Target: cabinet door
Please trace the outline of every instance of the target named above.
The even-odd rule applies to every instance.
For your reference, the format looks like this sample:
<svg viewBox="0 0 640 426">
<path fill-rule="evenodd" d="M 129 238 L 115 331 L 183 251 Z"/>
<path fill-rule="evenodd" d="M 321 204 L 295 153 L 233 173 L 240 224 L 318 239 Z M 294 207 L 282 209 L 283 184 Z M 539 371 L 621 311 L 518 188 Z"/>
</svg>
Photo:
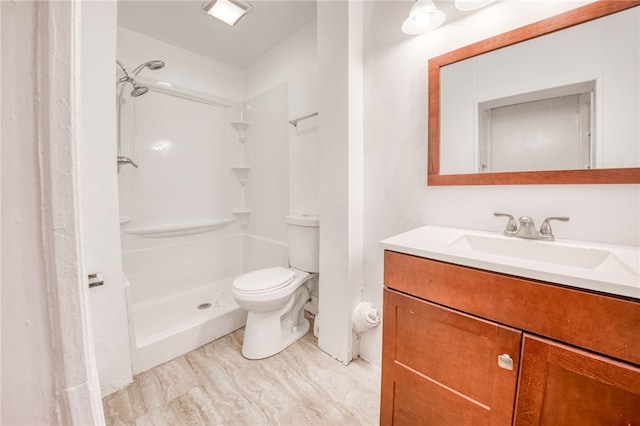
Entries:
<svg viewBox="0 0 640 426">
<path fill-rule="evenodd" d="M 512 425 L 521 338 L 521 332 L 386 289 L 384 295 L 383 352 L 382 368 L 381 425 L 474 425 Z M 502 367 L 498 364 L 498 356 L 502 356 Z M 510 358 L 512 365 L 511 370 L 503 368 L 508 366 Z"/>
<path fill-rule="evenodd" d="M 523 343 L 522 357 L 515 420 L 515 425 L 574 425 L 587 426 L 640 425 L 640 368 L 568 346 L 532 336 L 525 335 Z"/>
</svg>

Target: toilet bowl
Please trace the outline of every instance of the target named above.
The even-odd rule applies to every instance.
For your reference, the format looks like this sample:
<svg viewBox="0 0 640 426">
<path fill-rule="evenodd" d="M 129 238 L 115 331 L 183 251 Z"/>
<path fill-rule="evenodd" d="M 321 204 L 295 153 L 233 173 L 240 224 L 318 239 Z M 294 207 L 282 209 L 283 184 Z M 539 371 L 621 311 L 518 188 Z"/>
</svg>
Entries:
<svg viewBox="0 0 640 426">
<path fill-rule="evenodd" d="M 239 306 L 248 311 L 242 350 L 242 355 L 249 359 L 262 359 L 273 355 L 283 350 L 307 333 L 310 327 L 309 323 L 304 316 L 304 307 L 310 298 L 309 281 L 318 275 L 318 235 L 319 219 L 313 216 L 292 216 L 287 216 L 290 268 L 279 266 L 257 270 L 243 275 L 233 280 L 232 295 Z"/>
<path fill-rule="evenodd" d="M 304 316 L 304 306 L 309 299 L 309 289 L 307 283 L 313 275 L 306 272 L 280 267 L 275 267 L 256 271 L 243 275 L 235 280 L 232 289 L 232 294 L 238 305 L 248 311 L 242 350 L 242 355 L 249 359 L 262 359 L 278 353 L 303 336 L 309 331 L 309 323 Z"/>
</svg>

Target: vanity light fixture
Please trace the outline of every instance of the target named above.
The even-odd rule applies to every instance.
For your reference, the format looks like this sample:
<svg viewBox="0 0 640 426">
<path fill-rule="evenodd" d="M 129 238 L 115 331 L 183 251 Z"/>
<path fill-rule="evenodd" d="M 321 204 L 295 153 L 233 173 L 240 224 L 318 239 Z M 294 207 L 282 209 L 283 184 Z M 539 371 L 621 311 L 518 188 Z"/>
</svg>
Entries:
<svg viewBox="0 0 640 426">
<path fill-rule="evenodd" d="M 455 0 L 455 6 L 458 10 L 465 11 L 469 11 L 479 9 L 486 6 L 495 0 Z"/>
<path fill-rule="evenodd" d="M 404 22 L 402 26 L 402 32 L 406 34 L 416 35 L 417 34 L 424 34 L 437 28 L 445 21 L 445 13 L 441 11 L 437 8 L 432 0 L 417 0 L 412 7 L 408 18 Z"/>
<path fill-rule="evenodd" d="M 226 23 L 231 26 L 235 25 L 240 19 L 246 15 L 251 6 L 250 4 L 242 0 L 212 0 L 202 7 L 208 14 Z"/>
</svg>

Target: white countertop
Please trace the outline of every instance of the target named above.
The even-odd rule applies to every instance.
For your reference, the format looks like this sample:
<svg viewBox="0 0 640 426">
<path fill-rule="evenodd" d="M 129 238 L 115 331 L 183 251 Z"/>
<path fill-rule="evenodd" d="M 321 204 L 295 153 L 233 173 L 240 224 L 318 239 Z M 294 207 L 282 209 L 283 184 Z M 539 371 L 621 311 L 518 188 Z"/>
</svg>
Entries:
<svg viewBox="0 0 640 426">
<path fill-rule="evenodd" d="M 385 239 L 379 243 L 383 249 L 476 268 L 616 295 L 640 299 L 640 247 L 624 246 L 581 242 L 564 240 L 548 241 L 531 240 L 504 236 L 498 233 L 434 226 L 425 226 Z"/>
</svg>

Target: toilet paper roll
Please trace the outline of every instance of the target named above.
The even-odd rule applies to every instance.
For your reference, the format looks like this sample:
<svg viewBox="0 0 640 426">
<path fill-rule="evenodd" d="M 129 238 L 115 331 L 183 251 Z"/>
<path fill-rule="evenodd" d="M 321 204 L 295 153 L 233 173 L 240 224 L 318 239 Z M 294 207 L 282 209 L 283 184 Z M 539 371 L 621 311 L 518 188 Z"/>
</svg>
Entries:
<svg viewBox="0 0 640 426">
<path fill-rule="evenodd" d="M 356 334 L 361 334 L 374 328 L 380 323 L 380 317 L 378 311 L 371 303 L 365 302 L 360 302 L 356 307 L 353 314 L 353 329 Z"/>
</svg>

